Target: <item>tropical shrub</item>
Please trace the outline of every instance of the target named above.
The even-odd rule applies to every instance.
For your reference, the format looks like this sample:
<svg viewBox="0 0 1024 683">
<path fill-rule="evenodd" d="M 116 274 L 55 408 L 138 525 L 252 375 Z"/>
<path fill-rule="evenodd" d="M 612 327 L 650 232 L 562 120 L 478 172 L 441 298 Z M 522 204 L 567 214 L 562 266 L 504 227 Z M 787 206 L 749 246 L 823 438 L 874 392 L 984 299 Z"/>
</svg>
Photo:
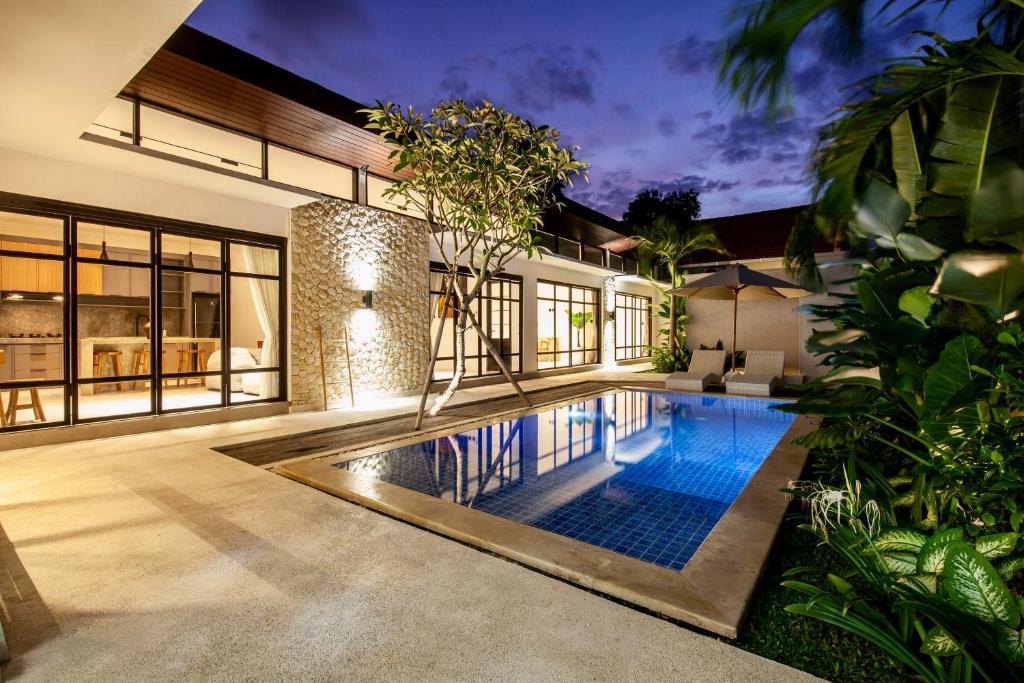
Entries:
<svg viewBox="0 0 1024 683">
<path fill-rule="evenodd" d="M 821 282 L 812 253 L 820 234 L 845 237 L 857 275 L 844 283 L 836 304 L 809 307 L 807 312 L 831 326 L 809 338 L 808 349 L 821 355 L 829 373 L 806 386 L 799 400 L 783 409 L 821 419 L 819 429 L 800 440 L 811 449 L 814 481 L 793 488 L 809 504 L 809 530 L 842 555 L 849 569 L 818 584 L 799 582 L 789 584 L 811 598 L 790 610 L 834 624 L 877 644 L 904 670 L 925 681 L 1024 680 L 1020 625 L 1022 576 L 1019 543 L 1024 506 L 1024 337 L 1018 321 L 1024 310 L 1024 80 L 1022 2 L 996 1 L 984 4 L 975 39 L 954 42 L 930 33 L 931 44 L 913 58 L 896 62 L 857 86 L 848 105 L 823 129 L 814 159 L 815 202 L 790 237 L 787 255 L 791 268 L 811 284 Z M 763 2 L 726 48 L 725 75 L 742 100 L 777 102 L 792 42 L 818 19 L 831 18 L 850 31 L 833 33 L 836 43 L 856 44 L 865 23 L 866 3 L 842 0 L 774 1 Z M 883 3 L 883 11 L 902 5 L 904 13 L 928 2 Z"/>
<path fill-rule="evenodd" d="M 809 502 L 812 523 L 803 526 L 839 552 L 850 569 L 842 575 L 828 574 L 829 590 L 793 578 L 782 584 L 807 596 L 809 601 L 788 606 L 786 611 L 815 618 L 848 630 L 879 646 L 903 667 L 925 681 L 971 680 L 972 676 L 991 681 L 1019 680 L 1024 671 L 1024 634 L 1021 630 L 1023 603 L 1006 584 L 1024 565 L 1024 556 L 1019 549 L 1021 535 L 1016 532 L 996 532 L 969 537 L 962 528 L 950 527 L 928 532 L 893 525 L 896 516 L 878 506 L 875 499 L 863 495 L 857 484 L 840 488 L 811 486 L 795 492 Z"/>
<path fill-rule="evenodd" d="M 688 367 L 689 359 L 691 354 L 681 346 L 673 351 L 666 343 L 665 345 L 651 347 L 651 361 L 654 371 L 660 373 L 669 373 L 684 370 Z"/>
</svg>

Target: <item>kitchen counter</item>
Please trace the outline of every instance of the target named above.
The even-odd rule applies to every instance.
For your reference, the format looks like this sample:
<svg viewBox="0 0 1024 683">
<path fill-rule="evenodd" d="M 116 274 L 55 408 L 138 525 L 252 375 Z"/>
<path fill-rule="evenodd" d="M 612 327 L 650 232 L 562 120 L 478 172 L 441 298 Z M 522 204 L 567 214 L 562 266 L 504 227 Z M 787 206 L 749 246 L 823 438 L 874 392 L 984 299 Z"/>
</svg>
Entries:
<svg viewBox="0 0 1024 683">
<path fill-rule="evenodd" d="M 142 336 L 106 336 L 102 337 L 83 337 L 78 340 L 79 352 L 79 378 L 91 378 L 93 374 L 93 356 L 96 346 L 125 345 L 139 345 L 138 351 L 149 350 L 150 338 Z M 181 345 L 194 344 L 204 346 L 208 354 L 214 350 L 213 346 L 220 343 L 220 338 L 209 338 L 166 336 L 161 338 L 164 345 Z M 122 359 L 123 372 L 127 375 L 132 373 L 133 367 L 133 359 L 130 355 Z M 95 393 L 95 384 L 85 384 L 80 386 L 80 393 Z"/>
<path fill-rule="evenodd" d="M 64 344 L 64 338 L 60 337 L 37 337 L 33 338 L 29 337 L 0 337 L 0 345 L 33 344 Z"/>
<path fill-rule="evenodd" d="M 107 336 L 105 337 L 83 337 L 79 339 L 79 343 L 106 344 L 140 344 L 149 342 L 149 337 L 129 337 Z M 187 337 L 167 336 L 162 338 L 164 343 L 173 344 L 202 343 L 215 343 L 221 340 L 218 338 L 207 338 Z"/>
</svg>

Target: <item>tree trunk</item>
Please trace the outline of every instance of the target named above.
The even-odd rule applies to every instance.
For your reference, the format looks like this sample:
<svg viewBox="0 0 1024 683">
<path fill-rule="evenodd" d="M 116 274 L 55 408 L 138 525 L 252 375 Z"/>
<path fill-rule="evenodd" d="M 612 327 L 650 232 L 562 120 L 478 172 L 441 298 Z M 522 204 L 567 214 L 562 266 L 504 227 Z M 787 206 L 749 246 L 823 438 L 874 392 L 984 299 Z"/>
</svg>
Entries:
<svg viewBox="0 0 1024 683">
<path fill-rule="evenodd" d="M 472 311 L 470 309 L 469 318 L 471 323 L 485 347 L 498 364 L 501 370 L 520 398 L 523 400 L 527 407 L 533 407 L 532 403 L 512 375 L 504 360 L 489 338 L 484 332 Z"/>
<path fill-rule="evenodd" d="M 676 322 L 677 314 L 677 304 L 676 297 L 670 294 L 669 307 L 669 321 L 670 325 L 669 334 L 669 346 L 670 352 L 674 355 L 676 353 L 677 345 L 677 326 Z"/>
<path fill-rule="evenodd" d="M 426 402 L 429 394 L 433 371 L 435 367 L 444 330 L 446 317 L 448 311 L 455 275 L 447 279 L 447 285 L 444 291 L 443 297 L 440 301 L 442 305 L 441 322 L 437 330 L 424 380 L 418 411 L 414 429 L 418 431 L 421 427 L 425 412 Z"/>
<path fill-rule="evenodd" d="M 674 359 L 677 350 L 678 341 L 677 336 L 677 297 L 669 294 L 669 320 L 670 324 L 669 335 L 669 349 Z M 672 264 L 668 265 L 671 287 L 674 288 L 678 285 L 678 277 L 677 268 Z"/>
<path fill-rule="evenodd" d="M 455 339 L 455 364 L 453 376 L 446 387 L 435 399 L 429 411 L 429 416 L 434 417 L 439 413 L 452 397 L 458 388 L 466 372 L 465 355 L 465 335 L 467 324 L 467 317 L 465 309 L 460 302 L 460 308 L 454 333 Z"/>
</svg>

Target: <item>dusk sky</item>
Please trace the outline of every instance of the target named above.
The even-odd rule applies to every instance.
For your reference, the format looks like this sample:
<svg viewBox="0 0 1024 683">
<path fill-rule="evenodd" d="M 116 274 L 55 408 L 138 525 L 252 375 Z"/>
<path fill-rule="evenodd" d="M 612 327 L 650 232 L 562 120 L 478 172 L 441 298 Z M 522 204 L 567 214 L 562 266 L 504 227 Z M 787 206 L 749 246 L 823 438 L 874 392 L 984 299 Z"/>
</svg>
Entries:
<svg viewBox="0 0 1024 683">
<path fill-rule="evenodd" d="M 618 219 L 635 192 L 645 188 L 700 190 L 705 218 L 789 206 L 807 202 L 806 165 L 818 126 L 842 100 L 838 90 L 885 58 L 910 53 L 915 45 L 906 38 L 913 28 L 937 29 L 952 37 L 974 2 L 963 0 L 938 19 L 919 12 L 886 26 L 882 21 L 872 31 L 862 64 L 845 68 L 821 53 L 818 41 L 808 41 L 794 59 L 792 115 L 772 125 L 760 110 L 742 112 L 717 86 L 717 53 L 733 3 L 710 0 L 604 2 L 582 1 L 493 3 L 453 0 L 443 3 L 336 0 L 205 0 L 187 22 L 192 26 L 360 102 L 391 101 L 426 109 L 444 97 L 487 98 L 532 120 L 559 128 L 566 140 L 580 146 L 579 156 L 591 164 L 590 183 L 580 183 L 571 196 Z"/>
</svg>

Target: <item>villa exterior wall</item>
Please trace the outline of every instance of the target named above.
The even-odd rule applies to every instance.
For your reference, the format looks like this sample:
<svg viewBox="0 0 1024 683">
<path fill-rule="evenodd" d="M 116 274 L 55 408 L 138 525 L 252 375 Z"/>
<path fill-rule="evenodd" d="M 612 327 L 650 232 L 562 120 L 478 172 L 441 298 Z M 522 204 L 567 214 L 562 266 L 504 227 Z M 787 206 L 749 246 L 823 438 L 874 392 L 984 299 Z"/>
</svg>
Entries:
<svg viewBox="0 0 1024 683">
<path fill-rule="evenodd" d="M 289 209 L 279 206 L 225 195 L 65 160 L 60 160 L 0 147 L 0 190 L 8 192 L 212 225 L 283 237 L 288 231 Z"/>
<path fill-rule="evenodd" d="M 835 299 L 822 293 L 798 299 L 785 299 L 742 301 L 738 302 L 737 337 L 736 350 L 776 350 L 786 352 L 786 369 L 795 369 L 809 377 L 821 375 L 826 370 L 819 365 L 816 357 L 804 349 L 805 341 L 815 329 L 822 328 L 821 324 L 812 324 L 809 318 L 795 309 L 801 305 L 832 303 Z M 731 346 L 733 318 L 732 302 L 728 301 L 690 299 L 685 302 L 688 317 L 686 346 L 691 350 L 706 346 L 713 346 L 720 340 L 728 350 Z M 850 271 L 842 266 L 822 270 L 827 282 L 834 282 L 849 276 Z M 756 268 L 761 272 L 773 277 L 790 280 L 784 268 Z"/>
<path fill-rule="evenodd" d="M 325 339 L 340 339 L 343 327 L 349 330 L 353 380 L 357 395 L 407 393 L 419 388 L 429 360 L 429 319 L 428 290 L 429 262 L 428 235 L 423 221 L 337 199 L 326 199 L 292 210 L 291 241 L 291 398 L 295 408 L 312 407 L 323 403 L 317 326 L 322 326 Z M 348 388 L 343 351 L 339 343 L 324 342 L 329 405 L 347 405 Z M 373 308 L 364 309 L 362 299 L 364 290 L 373 291 Z"/>
</svg>

